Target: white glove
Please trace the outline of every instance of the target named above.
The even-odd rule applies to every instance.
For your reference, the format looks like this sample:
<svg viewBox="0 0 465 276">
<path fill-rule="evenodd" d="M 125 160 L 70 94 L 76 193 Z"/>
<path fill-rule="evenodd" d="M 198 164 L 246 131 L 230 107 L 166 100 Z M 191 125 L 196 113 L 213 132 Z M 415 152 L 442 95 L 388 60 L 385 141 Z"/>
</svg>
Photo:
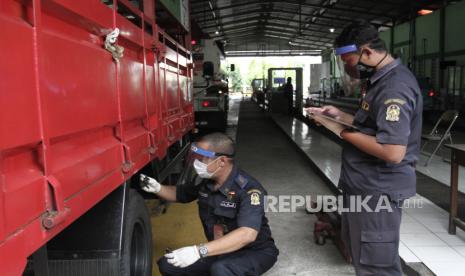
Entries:
<svg viewBox="0 0 465 276">
<path fill-rule="evenodd" d="M 143 174 L 140 174 L 140 184 L 142 189 L 147 192 L 156 194 L 156 193 L 160 192 L 161 188 L 161 184 L 155 179 L 147 176 Z"/>
<path fill-rule="evenodd" d="M 197 246 L 193 245 L 195 246 L 190 246 L 181 248 L 173 251 L 173 252 L 165 254 L 166 259 L 167 257 L 167 262 L 173 265 L 174 266 L 183 268 L 191 265 L 200 259 L 200 255 Z"/>
</svg>

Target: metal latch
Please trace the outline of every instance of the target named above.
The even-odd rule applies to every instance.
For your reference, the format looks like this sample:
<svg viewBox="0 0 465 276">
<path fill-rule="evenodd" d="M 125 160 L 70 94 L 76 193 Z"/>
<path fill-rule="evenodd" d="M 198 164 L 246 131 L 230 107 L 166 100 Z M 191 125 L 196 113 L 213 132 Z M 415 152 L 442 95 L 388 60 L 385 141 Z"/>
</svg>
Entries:
<svg viewBox="0 0 465 276">
<path fill-rule="evenodd" d="M 157 147 L 155 139 L 155 135 L 151 132 L 149 132 L 150 146 L 148 149 L 149 153 L 152 155 L 156 154 Z"/>
<path fill-rule="evenodd" d="M 119 59 L 123 57 L 124 49 L 123 47 L 116 44 L 120 31 L 117 27 L 112 32 L 106 35 L 104 44 L 104 48 L 111 53 L 114 60 L 118 63 L 119 63 Z"/>
<path fill-rule="evenodd" d="M 60 182 L 53 176 L 46 177 L 47 178 L 52 197 L 52 209 L 47 211 L 42 218 L 42 223 L 43 227 L 47 229 L 51 229 L 56 226 L 62 223 L 70 213 L 70 210 L 64 206 L 64 201 L 62 192 L 62 188 Z"/>
<path fill-rule="evenodd" d="M 123 173 L 129 173 L 133 167 L 134 165 L 134 163 L 130 160 L 132 160 L 131 158 L 130 147 L 125 144 L 123 144 L 123 147 L 125 160 L 122 166 L 122 169 Z"/>
</svg>

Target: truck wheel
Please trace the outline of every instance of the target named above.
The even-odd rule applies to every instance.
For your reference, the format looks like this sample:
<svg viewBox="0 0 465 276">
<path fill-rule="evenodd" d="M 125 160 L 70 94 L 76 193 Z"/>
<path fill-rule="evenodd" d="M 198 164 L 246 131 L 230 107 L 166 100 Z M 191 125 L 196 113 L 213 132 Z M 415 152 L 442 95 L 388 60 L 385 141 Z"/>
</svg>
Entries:
<svg viewBox="0 0 465 276">
<path fill-rule="evenodd" d="M 228 114 L 226 111 L 223 117 L 223 122 L 222 122 L 223 124 L 221 128 L 221 131 L 224 132 L 226 131 L 228 124 Z"/>
<path fill-rule="evenodd" d="M 150 216 L 142 196 L 133 189 L 129 189 L 129 197 L 124 222 L 124 230 L 122 254 L 120 262 L 120 271 L 122 276 L 152 276 L 152 234 L 151 229 Z"/>
</svg>

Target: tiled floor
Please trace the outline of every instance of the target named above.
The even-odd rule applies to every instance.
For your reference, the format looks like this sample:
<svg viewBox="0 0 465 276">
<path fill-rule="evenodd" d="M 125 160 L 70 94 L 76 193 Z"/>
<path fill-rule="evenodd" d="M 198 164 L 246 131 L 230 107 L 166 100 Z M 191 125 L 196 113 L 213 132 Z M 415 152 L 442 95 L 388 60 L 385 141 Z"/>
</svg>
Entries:
<svg viewBox="0 0 465 276">
<path fill-rule="evenodd" d="M 417 166 L 417 171 L 418 171 L 444 184 L 445 185 L 450 186 L 450 174 L 451 164 L 443 160 L 442 155 L 434 156 L 429 165 L 424 167 L 424 164 L 427 159 L 427 155 L 421 154 L 419 163 Z M 465 168 L 460 166 L 459 171 L 459 191 L 465 193 Z"/>
<path fill-rule="evenodd" d="M 447 186 L 450 186 L 450 162 L 446 159 L 450 159 L 450 150 L 444 147 L 437 152 L 437 154 L 433 158 L 428 166 L 424 166 L 428 156 L 424 152 L 420 157 L 416 170 L 438 181 Z M 459 191 L 465 193 L 465 168 L 460 167 L 459 170 Z M 454 143 L 461 144 L 465 144 L 465 133 L 461 132 L 453 131 L 452 135 Z M 430 142 L 425 150 L 428 152 L 432 152 L 436 144 L 432 142 Z M 431 126 L 426 125 L 423 130 L 424 134 L 430 131 Z"/>
<path fill-rule="evenodd" d="M 457 235 L 451 235 L 447 234 L 448 220 L 448 213 L 424 197 L 417 195 L 408 201 L 404 209 L 401 227 L 401 241 L 399 249 L 400 255 L 405 262 L 410 263 L 421 262 L 437 275 L 443 276 L 465 275 L 465 233 L 457 228 Z M 320 133 L 309 128 L 303 122 L 281 115 L 272 115 L 274 120 L 303 151 L 334 185 L 339 181 L 341 146 Z M 449 163 L 444 163 L 439 156 L 433 160 L 428 167 L 418 166 L 419 171 L 436 179 L 448 186 L 449 178 L 445 176 L 450 173 Z M 461 168 L 461 190 L 465 191 L 465 169 Z"/>
</svg>

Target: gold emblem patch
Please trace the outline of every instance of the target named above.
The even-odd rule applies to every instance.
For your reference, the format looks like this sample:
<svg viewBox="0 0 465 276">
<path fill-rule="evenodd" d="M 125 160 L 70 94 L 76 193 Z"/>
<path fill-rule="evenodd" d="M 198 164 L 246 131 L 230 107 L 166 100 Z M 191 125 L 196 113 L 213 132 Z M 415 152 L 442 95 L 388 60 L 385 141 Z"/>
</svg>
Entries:
<svg viewBox="0 0 465 276">
<path fill-rule="evenodd" d="M 235 191 L 229 191 L 227 197 L 229 201 L 232 201 L 234 199 L 235 195 Z"/>
<path fill-rule="evenodd" d="M 247 194 L 256 193 L 261 194 L 261 191 L 257 189 L 252 189 L 248 191 Z"/>
<path fill-rule="evenodd" d="M 399 99 L 389 99 L 384 102 L 385 105 L 392 104 L 398 104 L 403 105 L 407 102 L 405 100 Z"/>
<path fill-rule="evenodd" d="M 386 120 L 388 121 L 395 122 L 399 121 L 400 115 L 400 107 L 397 105 L 393 104 L 393 105 L 388 106 L 386 113 Z"/>
<path fill-rule="evenodd" d="M 251 194 L 251 205 L 260 205 L 260 198 L 258 193 L 255 192 Z"/>
<path fill-rule="evenodd" d="M 364 101 L 363 100 L 361 107 L 363 110 L 368 111 L 369 111 L 369 106 L 368 102 Z"/>
</svg>

